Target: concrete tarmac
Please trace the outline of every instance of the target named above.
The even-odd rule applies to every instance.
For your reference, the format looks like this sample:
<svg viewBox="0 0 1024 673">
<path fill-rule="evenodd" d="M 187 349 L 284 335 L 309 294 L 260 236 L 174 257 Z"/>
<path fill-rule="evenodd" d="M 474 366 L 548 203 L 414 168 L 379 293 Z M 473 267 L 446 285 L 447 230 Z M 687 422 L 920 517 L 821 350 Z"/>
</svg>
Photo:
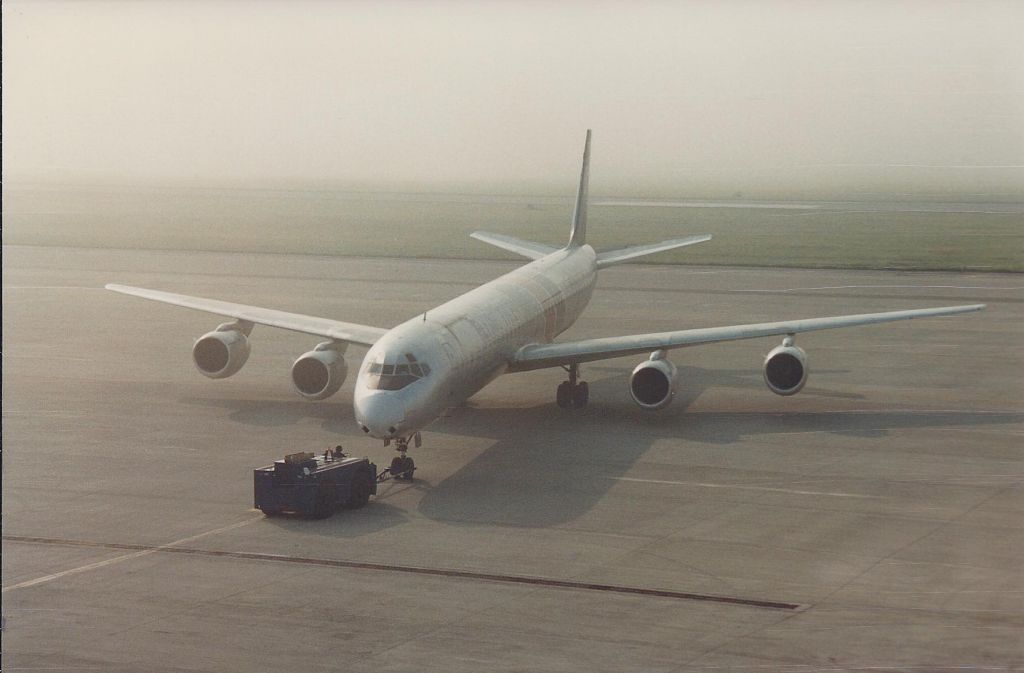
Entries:
<svg viewBox="0 0 1024 673">
<path fill-rule="evenodd" d="M 352 379 L 329 401 L 306 403 L 291 390 L 288 367 L 318 339 L 256 326 L 250 362 L 233 378 L 215 382 L 201 377 L 190 362 L 191 341 L 221 322 L 218 317 L 109 293 L 101 285 L 113 281 L 389 327 L 514 267 L 512 263 L 7 247 L 3 263 L 3 663 L 6 670 L 201 671 L 787 671 L 1024 670 L 1024 279 L 1018 275 L 652 266 L 626 266 L 603 271 L 591 307 L 563 339 L 980 302 L 990 305 L 980 314 L 831 331 L 797 337 L 811 361 L 806 389 L 792 399 L 775 396 L 762 383 L 760 365 L 776 338 L 673 351 L 682 378 L 676 403 L 660 413 L 644 413 L 630 402 L 626 383 L 637 356 L 583 367 L 592 392 L 586 410 L 565 412 L 553 404 L 560 369 L 504 376 L 425 432 L 414 483 L 386 483 L 370 506 L 319 521 L 264 517 L 252 508 L 252 469 L 290 452 L 335 445 L 386 465 L 393 452 L 360 434 L 351 414 Z M 350 347 L 351 369 L 365 351 Z"/>
</svg>

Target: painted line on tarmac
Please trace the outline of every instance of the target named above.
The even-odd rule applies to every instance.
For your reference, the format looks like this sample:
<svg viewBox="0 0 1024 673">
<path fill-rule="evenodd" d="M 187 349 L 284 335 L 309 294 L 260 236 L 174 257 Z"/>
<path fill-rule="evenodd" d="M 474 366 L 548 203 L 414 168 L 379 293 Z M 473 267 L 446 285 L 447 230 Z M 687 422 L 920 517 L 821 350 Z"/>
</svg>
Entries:
<svg viewBox="0 0 1024 673">
<path fill-rule="evenodd" d="M 2 290 L 104 290 L 104 287 L 80 286 L 29 286 L 5 285 Z"/>
<path fill-rule="evenodd" d="M 29 586 L 74 572 L 78 572 L 146 554 L 165 553 L 256 561 L 287 563 L 336 568 L 345 568 L 410 574 L 565 589 L 582 590 L 696 601 L 789 611 L 803 611 L 809 605 L 770 600 L 596 583 L 529 576 L 497 574 L 474 571 L 304 557 L 252 552 L 201 549 L 167 545 L 156 547 L 142 545 L 111 543 L 36 537 L 5 535 L 3 541 L 125 550 L 138 550 L 133 553 L 73 570 L 7 587 L 3 591 Z M 263 518 L 261 514 L 256 518 L 186 539 L 193 539 L 244 525 Z"/>
<path fill-rule="evenodd" d="M 748 289 L 743 291 L 759 293 L 775 293 L 822 290 L 861 289 L 948 289 L 971 290 L 1015 291 L 1024 290 L 1024 286 L 1004 287 L 980 286 L 934 285 L 842 285 L 837 286 L 802 287 L 773 289 Z"/>
<path fill-rule="evenodd" d="M 86 414 L 79 412 L 72 412 L 64 410 L 17 410 L 5 409 L 1 412 L 4 414 L 42 414 L 65 415 L 83 416 Z"/>
<path fill-rule="evenodd" d="M 798 490 L 773 487 L 721 484 L 698 482 L 677 481 L 620 477 L 606 477 L 611 480 L 620 481 L 672 485 L 693 486 L 707 488 L 734 489 L 774 492 L 803 495 L 818 495 L 835 497 L 873 499 L 881 498 L 884 496 L 838 492 Z"/>
<path fill-rule="evenodd" d="M 626 200 L 607 200 L 591 201 L 590 205 L 598 206 L 629 207 L 695 208 L 728 209 L 806 210 L 821 210 L 823 206 L 816 204 L 784 203 L 778 202 L 731 202 L 709 201 L 664 201 Z"/>
<path fill-rule="evenodd" d="M 177 545 L 244 526 L 262 519 L 262 515 L 240 522 L 180 539 L 164 545 L 153 547 L 145 547 L 139 546 L 139 551 L 73 568 L 4 587 L 0 592 L 5 594 L 11 591 L 38 585 L 62 578 L 67 576 L 74 575 L 174 548 Z M 98 544 L 77 546 L 91 546 L 104 548 L 125 549 L 133 547 Z M 4 536 L 4 540 L 19 541 L 26 541 L 31 539 L 20 540 L 14 536 Z"/>
<path fill-rule="evenodd" d="M 95 358 L 88 358 L 65 356 L 33 355 L 4 354 L 4 358 L 9 359 L 26 359 L 35 360 L 58 361 L 89 362 L 95 361 Z"/>
</svg>

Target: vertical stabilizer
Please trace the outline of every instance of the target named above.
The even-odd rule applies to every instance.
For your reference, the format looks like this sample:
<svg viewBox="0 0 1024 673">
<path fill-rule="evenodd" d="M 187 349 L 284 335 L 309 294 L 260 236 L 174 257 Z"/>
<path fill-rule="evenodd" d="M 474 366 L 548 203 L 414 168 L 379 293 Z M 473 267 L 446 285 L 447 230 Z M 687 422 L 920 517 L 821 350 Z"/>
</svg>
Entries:
<svg viewBox="0 0 1024 673">
<path fill-rule="evenodd" d="M 581 175 L 574 209 L 570 241 L 568 247 L 578 247 L 584 245 L 586 237 L 587 205 L 591 134 L 591 130 L 587 129 Z"/>
</svg>

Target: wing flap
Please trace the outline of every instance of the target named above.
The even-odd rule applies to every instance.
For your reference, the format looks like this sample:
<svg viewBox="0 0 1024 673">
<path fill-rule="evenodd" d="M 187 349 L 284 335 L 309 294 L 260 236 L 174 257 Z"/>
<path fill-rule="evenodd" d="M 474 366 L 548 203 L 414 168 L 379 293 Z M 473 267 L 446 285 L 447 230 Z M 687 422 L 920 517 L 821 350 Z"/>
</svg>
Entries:
<svg viewBox="0 0 1024 673">
<path fill-rule="evenodd" d="M 252 306 L 161 291 L 114 284 L 107 284 L 104 288 L 120 293 L 169 304 L 198 310 L 259 324 L 367 346 L 371 345 L 387 332 L 386 329 Z"/>
<path fill-rule="evenodd" d="M 528 345 L 520 349 L 510 364 L 508 371 L 513 372 L 600 360 L 654 351 L 719 342 L 756 338 L 921 318 L 946 316 L 978 311 L 985 308 L 984 304 L 920 309 L 741 325 L 594 339 L 571 342 Z"/>
</svg>

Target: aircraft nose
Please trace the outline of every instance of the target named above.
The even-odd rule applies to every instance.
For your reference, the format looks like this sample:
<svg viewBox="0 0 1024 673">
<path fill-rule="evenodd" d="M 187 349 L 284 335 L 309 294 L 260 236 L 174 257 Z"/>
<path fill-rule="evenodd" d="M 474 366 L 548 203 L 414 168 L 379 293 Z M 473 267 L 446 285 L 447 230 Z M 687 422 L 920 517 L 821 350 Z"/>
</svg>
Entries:
<svg viewBox="0 0 1024 673">
<path fill-rule="evenodd" d="M 401 426 L 405 419 L 405 410 L 403 402 L 391 393 L 379 393 L 371 395 L 363 396 L 356 401 L 357 421 L 370 434 L 375 437 L 382 438 L 394 437 L 399 433 Z"/>
</svg>

